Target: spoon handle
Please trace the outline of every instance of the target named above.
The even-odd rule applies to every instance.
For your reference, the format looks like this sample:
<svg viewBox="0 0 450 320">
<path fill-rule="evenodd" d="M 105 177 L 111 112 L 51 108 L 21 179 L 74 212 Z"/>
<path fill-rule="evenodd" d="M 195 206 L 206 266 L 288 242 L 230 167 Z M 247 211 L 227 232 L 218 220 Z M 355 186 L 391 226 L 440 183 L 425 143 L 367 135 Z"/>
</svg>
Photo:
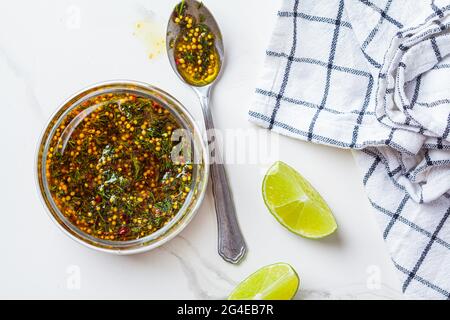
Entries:
<svg viewBox="0 0 450 320">
<path fill-rule="evenodd" d="M 214 125 L 211 112 L 209 106 L 209 88 L 205 92 L 197 91 L 200 99 L 205 122 L 206 131 L 208 146 L 214 146 L 210 152 L 210 167 L 212 184 L 218 227 L 218 254 L 226 261 L 235 264 L 239 262 L 244 256 L 246 252 L 246 245 L 237 220 L 236 212 L 231 191 L 229 185 L 226 172 L 218 147 L 214 132 Z"/>
</svg>

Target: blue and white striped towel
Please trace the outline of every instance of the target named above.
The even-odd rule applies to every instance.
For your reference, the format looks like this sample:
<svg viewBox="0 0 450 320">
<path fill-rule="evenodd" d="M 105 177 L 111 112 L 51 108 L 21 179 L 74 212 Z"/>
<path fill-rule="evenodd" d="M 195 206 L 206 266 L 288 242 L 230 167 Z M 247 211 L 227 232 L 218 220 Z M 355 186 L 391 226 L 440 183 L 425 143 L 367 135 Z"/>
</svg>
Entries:
<svg viewBox="0 0 450 320">
<path fill-rule="evenodd" d="M 434 0 L 284 0 L 267 52 L 263 75 L 256 90 L 255 99 L 249 112 L 250 120 L 268 129 L 304 140 L 344 148 L 358 149 L 353 153 L 364 172 L 363 182 L 372 205 L 375 209 L 394 264 L 401 278 L 404 293 L 413 298 L 450 299 L 450 88 L 450 2 Z"/>
</svg>

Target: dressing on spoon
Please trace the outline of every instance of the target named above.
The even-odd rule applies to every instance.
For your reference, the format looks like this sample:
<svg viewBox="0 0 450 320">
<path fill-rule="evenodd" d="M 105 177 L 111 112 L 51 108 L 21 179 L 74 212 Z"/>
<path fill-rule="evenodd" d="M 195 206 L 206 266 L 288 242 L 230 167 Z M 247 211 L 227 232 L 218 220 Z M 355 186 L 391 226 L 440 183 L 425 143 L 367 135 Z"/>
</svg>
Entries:
<svg viewBox="0 0 450 320">
<path fill-rule="evenodd" d="M 204 22 L 201 15 L 198 22 L 194 16 L 187 14 L 187 4 L 183 2 L 176 6 L 173 12 L 172 17 L 173 22 L 180 27 L 180 31 L 176 38 L 172 41 L 170 45 L 174 50 L 174 59 L 179 73 L 185 81 L 194 86 L 203 86 L 209 84 L 215 80 L 219 73 L 221 61 L 215 45 L 215 36 L 209 27 Z"/>
</svg>

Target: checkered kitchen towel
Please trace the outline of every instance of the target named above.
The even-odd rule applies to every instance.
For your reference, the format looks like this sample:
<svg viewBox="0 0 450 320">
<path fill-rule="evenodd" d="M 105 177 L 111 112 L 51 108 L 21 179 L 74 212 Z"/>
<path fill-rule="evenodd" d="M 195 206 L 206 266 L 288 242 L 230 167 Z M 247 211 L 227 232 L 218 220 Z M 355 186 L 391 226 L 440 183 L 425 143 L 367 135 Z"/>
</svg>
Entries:
<svg viewBox="0 0 450 320">
<path fill-rule="evenodd" d="M 415 298 L 450 299 L 450 88 L 450 0 L 284 0 L 268 50 L 262 78 L 256 90 L 256 98 L 249 112 L 250 120 L 268 129 L 304 140 L 344 148 L 358 149 L 353 153 L 364 172 L 363 182 L 372 205 L 375 209 L 394 264 L 399 272 L 405 294 Z"/>
</svg>

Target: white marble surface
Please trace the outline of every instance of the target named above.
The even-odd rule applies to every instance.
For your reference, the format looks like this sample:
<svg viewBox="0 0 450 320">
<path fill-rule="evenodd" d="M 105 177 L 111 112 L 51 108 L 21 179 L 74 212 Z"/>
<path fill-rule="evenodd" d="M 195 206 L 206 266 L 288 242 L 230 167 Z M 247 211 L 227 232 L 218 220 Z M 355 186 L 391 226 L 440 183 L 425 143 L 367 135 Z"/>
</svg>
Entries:
<svg viewBox="0 0 450 320">
<path fill-rule="evenodd" d="M 225 263 L 216 253 L 216 222 L 210 190 L 197 216 L 181 234 L 166 245 L 151 252 L 135 256 L 115 256 L 92 251 L 70 240 L 50 221 L 38 197 L 34 179 L 35 149 L 39 135 L 48 118 L 65 98 L 84 87 L 96 82 L 113 79 L 133 79 L 151 83 L 172 93 L 198 117 L 201 112 L 194 93 L 180 82 L 171 69 L 164 53 L 158 54 L 157 46 L 149 47 L 141 31 L 135 34 L 136 23 L 144 21 L 145 29 L 163 37 L 166 19 L 175 1 L 157 0 L 122 1 L 98 0 L 22 0 L 18 1 L 0 1 L 0 86 L 2 122 L 0 129 L 0 173 L 1 177 L 0 192 L 1 207 L 0 246 L 2 257 L 0 267 L 0 298 L 94 298 L 205 299 L 226 297 L 234 285 L 261 266 L 283 260 L 293 265 L 302 279 L 298 299 L 383 298 L 401 298 L 399 282 L 387 253 L 372 210 L 362 188 L 361 178 L 350 152 L 301 142 L 285 137 L 279 137 L 276 157 L 295 167 L 312 182 L 328 201 L 340 225 L 337 234 L 322 241 L 311 241 L 293 235 L 280 226 L 267 211 L 262 200 L 260 190 L 265 164 L 228 164 L 228 172 L 238 212 L 238 217 L 249 247 L 247 258 L 238 267 Z M 228 1 L 205 0 L 206 5 L 214 12 L 223 32 L 227 53 L 225 71 L 213 94 L 213 105 L 216 124 L 220 129 L 239 129 L 263 131 L 248 124 L 246 113 L 252 96 L 279 1 L 266 0 Z"/>
</svg>

